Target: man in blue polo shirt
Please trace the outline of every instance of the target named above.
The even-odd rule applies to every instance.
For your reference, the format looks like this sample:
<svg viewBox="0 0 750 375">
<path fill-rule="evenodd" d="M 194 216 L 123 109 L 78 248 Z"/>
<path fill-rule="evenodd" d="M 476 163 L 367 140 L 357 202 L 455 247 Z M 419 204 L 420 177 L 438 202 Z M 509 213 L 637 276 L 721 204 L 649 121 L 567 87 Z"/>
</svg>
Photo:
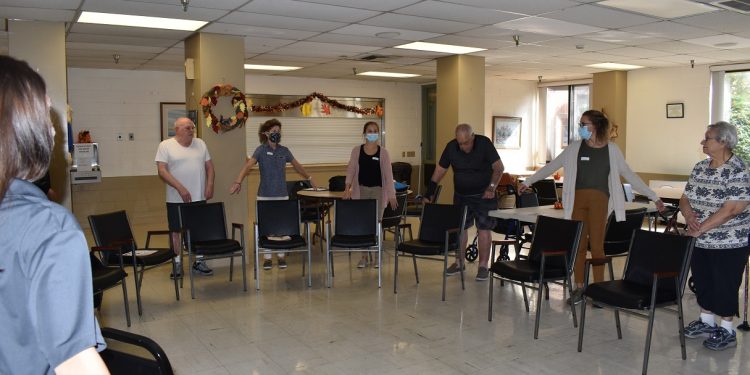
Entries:
<svg viewBox="0 0 750 375">
<path fill-rule="evenodd" d="M 495 190 L 504 170 L 503 164 L 490 139 L 482 135 L 476 135 L 469 124 L 459 124 L 455 131 L 456 138 L 447 144 L 432 176 L 425 196 L 428 203 L 433 196 L 438 184 L 446 173 L 449 167 L 453 167 L 454 177 L 454 203 L 462 208 L 467 206 L 467 216 L 465 228 L 470 228 L 476 222 L 478 237 L 478 269 L 476 280 L 481 281 L 487 280 L 489 276 L 488 266 L 489 254 L 489 248 L 491 241 L 491 231 L 496 221 L 488 215 L 489 211 L 497 208 Z M 447 275 L 452 275 L 459 272 L 459 265 L 465 267 L 461 257 L 462 251 L 458 251 L 456 261 L 447 270 Z M 465 231 L 460 241 L 461 249 L 465 249 L 467 242 L 467 236 Z"/>
</svg>

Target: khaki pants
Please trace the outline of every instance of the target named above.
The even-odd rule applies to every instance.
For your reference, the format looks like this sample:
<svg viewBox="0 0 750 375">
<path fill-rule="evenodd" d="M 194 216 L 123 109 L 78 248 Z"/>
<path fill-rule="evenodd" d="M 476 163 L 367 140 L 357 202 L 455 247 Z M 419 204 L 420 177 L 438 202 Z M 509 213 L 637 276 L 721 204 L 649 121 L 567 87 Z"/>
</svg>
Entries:
<svg viewBox="0 0 750 375">
<path fill-rule="evenodd" d="M 583 232 L 581 237 L 574 267 L 574 278 L 576 283 L 582 284 L 584 280 L 586 254 L 587 248 L 591 250 L 592 257 L 599 258 L 604 258 L 604 241 L 608 211 L 608 203 L 609 199 L 608 195 L 599 190 L 591 189 L 581 189 L 575 191 L 574 206 L 572 216 L 572 220 L 578 220 L 583 222 Z M 594 282 L 603 281 L 604 271 L 604 266 L 594 266 Z"/>
</svg>

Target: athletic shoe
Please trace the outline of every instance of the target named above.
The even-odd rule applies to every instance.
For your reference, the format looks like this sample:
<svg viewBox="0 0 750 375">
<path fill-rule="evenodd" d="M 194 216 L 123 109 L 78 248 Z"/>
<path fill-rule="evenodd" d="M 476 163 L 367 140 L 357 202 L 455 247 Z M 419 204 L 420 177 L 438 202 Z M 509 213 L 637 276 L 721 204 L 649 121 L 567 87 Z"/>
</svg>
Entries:
<svg viewBox="0 0 750 375">
<path fill-rule="evenodd" d="M 209 276 L 213 275 L 213 270 L 208 267 L 203 261 L 196 261 L 193 265 L 192 270 L 194 274 L 196 274 L 204 276 Z"/>
<path fill-rule="evenodd" d="M 459 265 L 458 267 L 457 263 L 453 263 L 447 268 L 446 273 L 447 276 L 451 276 L 456 274 L 459 273 Z M 461 268 L 464 270 L 465 270 L 465 265 Z"/>
<path fill-rule="evenodd" d="M 361 258 L 357 265 L 357 268 L 363 268 L 367 267 L 368 262 L 367 259 L 363 258 Z"/>
<path fill-rule="evenodd" d="M 720 351 L 730 347 L 736 347 L 736 334 L 734 331 L 730 333 L 728 330 L 720 326 L 718 326 L 713 332 L 710 337 L 703 342 L 703 346 L 711 350 Z"/>
<path fill-rule="evenodd" d="M 263 264 L 263 268 L 264 270 L 268 270 L 272 269 L 272 260 L 270 259 L 266 259 Z"/>
<path fill-rule="evenodd" d="M 285 269 L 287 268 L 287 264 L 285 260 L 285 258 L 278 258 L 278 265 L 279 269 Z"/>
<path fill-rule="evenodd" d="M 713 334 L 717 327 L 711 326 L 705 323 L 700 319 L 692 321 L 688 326 L 684 327 L 684 333 L 685 337 L 690 338 L 697 338 L 701 337 L 708 338 Z"/>
<path fill-rule="evenodd" d="M 488 268 L 483 267 L 479 267 L 477 273 L 476 277 L 476 281 L 486 281 L 489 277 L 489 272 Z"/>
<path fill-rule="evenodd" d="M 581 288 L 577 288 L 575 289 L 574 289 L 570 296 L 566 301 L 567 304 L 580 304 L 583 298 L 583 289 Z"/>
<path fill-rule="evenodd" d="M 183 272 L 181 265 L 178 265 L 177 268 L 177 277 L 178 279 L 182 278 Z M 170 272 L 170 279 L 174 279 L 175 277 L 174 273 L 172 272 Z"/>
</svg>

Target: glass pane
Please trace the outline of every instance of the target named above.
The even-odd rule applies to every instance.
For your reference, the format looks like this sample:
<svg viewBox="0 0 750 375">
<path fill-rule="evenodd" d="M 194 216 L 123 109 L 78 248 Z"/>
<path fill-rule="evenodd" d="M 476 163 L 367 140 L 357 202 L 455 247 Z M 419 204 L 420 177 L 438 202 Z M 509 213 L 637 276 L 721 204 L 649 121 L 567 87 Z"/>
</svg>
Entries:
<svg viewBox="0 0 750 375">
<path fill-rule="evenodd" d="M 561 86 L 557 87 L 551 87 L 547 88 L 546 108 L 547 120 L 546 128 L 547 130 L 547 149 L 546 160 L 550 160 L 558 155 L 569 142 L 568 130 L 569 118 L 569 107 L 568 86 Z"/>
<path fill-rule="evenodd" d="M 580 139 L 577 129 L 581 116 L 584 112 L 590 108 L 590 85 L 575 85 L 577 86 L 572 86 L 571 105 L 573 109 L 570 119 L 570 128 L 571 137 L 575 140 Z"/>
<path fill-rule="evenodd" d="M 741 72 L 727 72 L 725 75 L 725 85 L 729 90 L 729 100 L 724 104 L 730 106 L 722 111 L 729 114 L 728 121 L 737 127 L 738 135 L 738 144 L 734 151 L 739 156 L 746 161 L 750 161 L 750 71 L 745 71 Z"/>
</svg>

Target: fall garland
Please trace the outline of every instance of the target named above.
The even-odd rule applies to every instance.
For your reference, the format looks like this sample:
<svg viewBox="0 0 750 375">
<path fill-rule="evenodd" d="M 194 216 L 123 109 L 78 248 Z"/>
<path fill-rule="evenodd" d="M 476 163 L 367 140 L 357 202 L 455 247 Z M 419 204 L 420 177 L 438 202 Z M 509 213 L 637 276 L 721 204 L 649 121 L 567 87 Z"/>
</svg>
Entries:
<svg viewBox="0 0 750 375">
<path fill-rule="evenodd" d="M 363 108 L 344 104 L 336 100 L 330 98 L 320 93 L 315 92 L 295 101 L 287 103 L 280 103 L 275 105 L 265 106 L 260 106 L 252 105 L 251 108 L 252 112 L 279 112 L 303 106 L 305 104 L 312 102 L 313 99 L 317 98 L 322 102 L 336 108 L 351 112 L 357 113 L 363 115 L 375 115 L 382 117 L 384 113 L 383 107 L 379 104 L 373 107 Z"/>
<path fill-rule="evenodd" d="M 224 132 L 243 126 L 247 120 L 248 114 L 248 105 L 244 93 L 240 90 L 228 83 L 223 85 L 215 85 L 201 97 L 200 104 L 207 126 L 217 133 Z M 220 96 L 232 96 L 231 103 L 233 107 L 235 115 L 227 118 L 221 116 L 217 118 L 212 111 L 212 107 L 216 105 Z"/>
</svg>

